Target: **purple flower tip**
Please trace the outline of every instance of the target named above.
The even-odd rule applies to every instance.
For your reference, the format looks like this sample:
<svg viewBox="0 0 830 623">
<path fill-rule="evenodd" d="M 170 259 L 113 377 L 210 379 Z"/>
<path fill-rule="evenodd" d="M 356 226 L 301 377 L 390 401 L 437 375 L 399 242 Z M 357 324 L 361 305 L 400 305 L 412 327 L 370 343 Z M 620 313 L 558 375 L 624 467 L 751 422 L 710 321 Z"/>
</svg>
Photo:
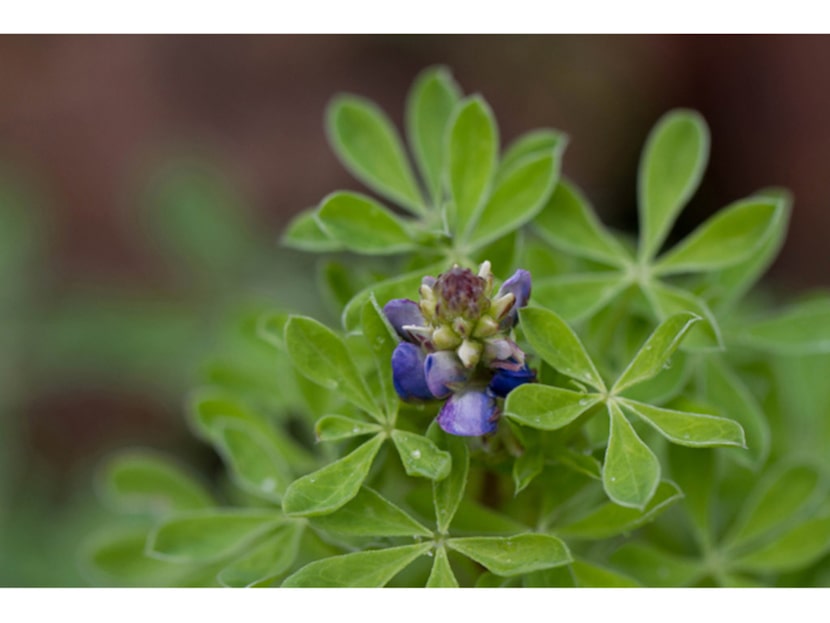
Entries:
<svg viewBox="0 0 830 623">
<path fill-rule="evenodd" d="M 493 377 L 488 387 L 496 395 L 500 397 L 506 397 L 508 393 L 520 385 L 535 381 L 536 375 L 526 364 L 521 369 L 517 370 L 503 369 L 499 369 Z"/>
<path fill-rule="evenodd" d="M 531 294 L 531 274 L 526 270 L 522 269 L 518 269 L 509 279 L 505 281 L 499 290 L 497 296 L 500 297 L 511 292 L 515 298 L 515 302 L 506 317 L 502 322 L 503 326 L 510 327 L 514 326 L 517 320 L 518 314 L 518 309 L 525 307 L 527 304 Z"/>
<path fill-rule="evenodd" d="M 392 357 L 393 385 L 400 398 L 407 401 L 414 400 L 430 400 L 434 398 L 426 382 L 424 367 L 425 355 L 419 347 L 407 342 L 400 342 L 394 351 Z"/>
<path fill-rule="evenodd" d="M 396 332 L 404 339 L 409 341 L 413 341 L 412 335 L 401 327 L 408 325 L 424 326 L 426 323 L 419 306 L 416 302 L 408 299 L 393 299 L 386 303 L 383 309 L 383 312 Z"/>
<path fill-rule="evenodd" d="M 439 351 L 427 355 L 424 366 L 427 384 L 433 395 L 437 398 L 445 398 L 452 393 L 453 387 L 465 383 L 469 378 L 470 370 L 465 368 L 454 351 Z"/>
<path fill-rule="evenodd" d="M 480 436 L 494 432 L 497 426 L 498 412 L 495 399 L 489 392 L 476 389 L 454 394 L 446 401 L 437 418 L 437 422 L 444 431 L 450 434 L 461 436 Z"/>
</svg>

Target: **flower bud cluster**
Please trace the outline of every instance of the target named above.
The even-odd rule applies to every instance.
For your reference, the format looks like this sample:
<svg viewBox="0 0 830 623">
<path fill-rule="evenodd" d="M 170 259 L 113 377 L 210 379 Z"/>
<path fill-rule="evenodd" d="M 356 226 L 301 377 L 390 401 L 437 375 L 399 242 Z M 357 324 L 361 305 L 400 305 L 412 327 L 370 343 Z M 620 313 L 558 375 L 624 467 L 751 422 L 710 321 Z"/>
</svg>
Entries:
<svg viewBox="0 0 830 623">
<path fill-rule="evenodd" d="M 518 270 L 493 294 L 494 281 L 489 262 L 484 262 L 477 273 L 457 266 L 436 277 L 424 277 L 419 292 L 421 300 L 395 299 L 385 304 L 384 313 L 403 340 L 394 351 L 392 361 L 394 386 L 403 400 L 448 399 L 438 416 L 438 422 L 445 431 L 459 435 L 481 435 L 495 431 L 499 413 L 496 398 L 505 397 L 515 386 L 535 380 L 535 374 L 527 366 L 524 353 L 512 339 L 512 329 L 518 319 L 518 309 L 526 305 L 530 296 L 531 280 L 528 271 Z"/>
</svg>

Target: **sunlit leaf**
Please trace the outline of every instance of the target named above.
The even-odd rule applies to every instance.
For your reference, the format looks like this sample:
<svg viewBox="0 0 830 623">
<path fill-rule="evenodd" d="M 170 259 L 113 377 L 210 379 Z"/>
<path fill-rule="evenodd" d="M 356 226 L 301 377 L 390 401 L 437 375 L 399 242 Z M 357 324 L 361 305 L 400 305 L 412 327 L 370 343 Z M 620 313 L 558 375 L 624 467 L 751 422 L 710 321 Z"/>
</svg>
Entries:
<svg viewBox="0 0 830 623">
<path fill-rule="evenodd" d="M 615 403 L 609 403 L 610 427 L 610 434 L 603 467 L 603 484 L 606 492 L 613 502 L 619 505 L 643 510 L 654 495 L 660 480 L 660 465 L 656 456 L 638 436 L 619 408 Z"/>
<path fill-rule="evenodd" d="M 549 535 L 528 533 L 509 537 L 477 537 L 455 538 L 447 540 L 447 546 L 459 552 L 481 564 L 491 572 L 500 576 L 516 575 L 567 564 L 572 560 L 567 547 L 561 540 Z"/>
<path fill-rule="evenodd" d="M 384 586 L 396 575 L 420 556 L 424 555 L 432 547 L 432 543 L 425 543 L 385 549 L 365 551 L 336 556 L 315 561 L 305 566 L 287 578 L 283 583 L 283 587 L 303 587 L 326 588 L 342 587 L 363 588 L 375 588 Z"/>
</svg>

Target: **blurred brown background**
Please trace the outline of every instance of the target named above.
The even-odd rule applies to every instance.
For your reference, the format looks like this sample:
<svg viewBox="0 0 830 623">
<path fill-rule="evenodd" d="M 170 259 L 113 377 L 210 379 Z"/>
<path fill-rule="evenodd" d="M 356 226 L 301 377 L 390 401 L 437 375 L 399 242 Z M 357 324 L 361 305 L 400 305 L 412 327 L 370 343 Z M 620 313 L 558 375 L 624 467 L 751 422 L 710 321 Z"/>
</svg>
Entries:
<svg viewBox="0 0 830 623">
<path fill-rule="evenodd" d="M 259 235 L 275 250 L 280 229 L 294 213 L 311 206 L 334 188 L 361 188 L 341 167 L 327 147 L 322 121 L 326 103 L 337 91 L 352 91 L 376 100 L 401 128 L 406 91 L 419 70 L 436 63 L 447 64 L 466 93 L 481 92 L 497 114 L 504 145 L 525 130 L 548 126 L 571 135 L 563 170 L 587 192 L 607 224 L 632 231 L 636 226 L 636 168 L 642 143 L 655 120 L 670 107 L 685 106 L 701 111 L 712 132 L 711 160 L 701 190 L 681 217 L 675 235 L 687 231 L 723 205 L 768 185 L 787 186 L 795 195 L 789 238 L 770 275 L 787 291 L 830 285 L 830 266 L 826 238 L 830 228 L 830 123 L 830 36 L 418 36 L 0 36 L 0 169 L 10 180 L 23 179 L 37 191 L 31 206 L 40 221 L 36 309 L 56 310 L 79 291 L 101 286 L 137 292 L 161 305 L 194 300 L 190 280 L 171 277 L 172 265 L 138 229 L 134 212 L 155 168 L 170 158 L 194 155 L 222 172 Z M 97 376 L 71 377 L 74 363 L 65 356 L 84 349 L 74 342 L 63 352 L 63 367 L 45 366 L 51 346 L 33 364 L 30 355 L 51 316 L 25 312 L 28 332 L 5 376 L 17 395 L 12 412 L 22 463 L 20 483 L 35 469 L 61 499 L 69 468 L 99 456 L 102 447 L 137 440 L 175 448 L 191 442 L 181 420 L 181 392 L 186 383 L 171 384 L 164 399 L 155 396 L 139 383 L 128 389 Z M 144 365 L 145 380 L 167 374 L 158 371 L 169 352 L 153 350 Z"/>
</svg>

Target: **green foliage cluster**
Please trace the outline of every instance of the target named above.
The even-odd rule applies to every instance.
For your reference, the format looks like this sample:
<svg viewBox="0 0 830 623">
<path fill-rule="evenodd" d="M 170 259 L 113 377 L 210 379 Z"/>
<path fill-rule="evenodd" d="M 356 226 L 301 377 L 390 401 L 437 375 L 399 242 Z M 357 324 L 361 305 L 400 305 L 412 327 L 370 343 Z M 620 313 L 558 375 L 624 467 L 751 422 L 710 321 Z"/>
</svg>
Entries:
<svg viewBox="0 0 830 623">
<path fill-rule="evenodd" d="M 124 512 L 124 522 L 96 536 L 86 549 L 85 566 L 95 582 L 130 585 L 363 586 L 741 586 L 830 584 L 830 512 L 826 450 L 830 441 L 830 392 L 823 381 L 830 370 L 830 298 L 821 294 L 778 311 L 748 294 L 775 256 L 785 237 L 791 201 L 785 190 L 763 189 L 728 206 L 669 248 L 672 226 L 700 183 L 708 157 L 709 135 L 703 119 L 691 110 L 672 110 L 659 121 L 645 143 L 638 181 L 639 239 L 606 229 L 579 188 L 559 174 L 568 138 L 551 129 L 533 130 L 502 149 L 493 113 L 480 95 L 465 96 L 445 68 L 430 68 L 417 77 L 406 103 L 406 147 L 392 123 L 373 103 L 353 95 L 334 98 L 326 115 L 329 140 L 342 163 L 379 198 L 356 192 L 336 191 L 294 219 L 283 237 L 287 246 L 324 255 L 318 283 L 342 320 L 338 328 L 286 309 L 255 310 L 240 323 L 236 356 L 189 400 L 188 421 L 194 434 L 214 448 L 227 468 L 217 483 L 194 475 L 176 461 L 145 450 L 119 454 L 102 469 L 99 482 L 103 498 Z M 447 435 L 434 422 L 440 403 L 403 404 L 392 387 L 391 354 L 398 340 L 380 309 L 391 298 L 415 298 L 423 275 L 436 275 L 456 264 L 471 268 L 487 259 L 501 280 L 522 267 L 534 276 L 530 305 L 521 311 L 517 337 L 538 373 L 538 382 L 522 385 L 507 395 L 496 434 L 473 439 Z"/>
</svg>

